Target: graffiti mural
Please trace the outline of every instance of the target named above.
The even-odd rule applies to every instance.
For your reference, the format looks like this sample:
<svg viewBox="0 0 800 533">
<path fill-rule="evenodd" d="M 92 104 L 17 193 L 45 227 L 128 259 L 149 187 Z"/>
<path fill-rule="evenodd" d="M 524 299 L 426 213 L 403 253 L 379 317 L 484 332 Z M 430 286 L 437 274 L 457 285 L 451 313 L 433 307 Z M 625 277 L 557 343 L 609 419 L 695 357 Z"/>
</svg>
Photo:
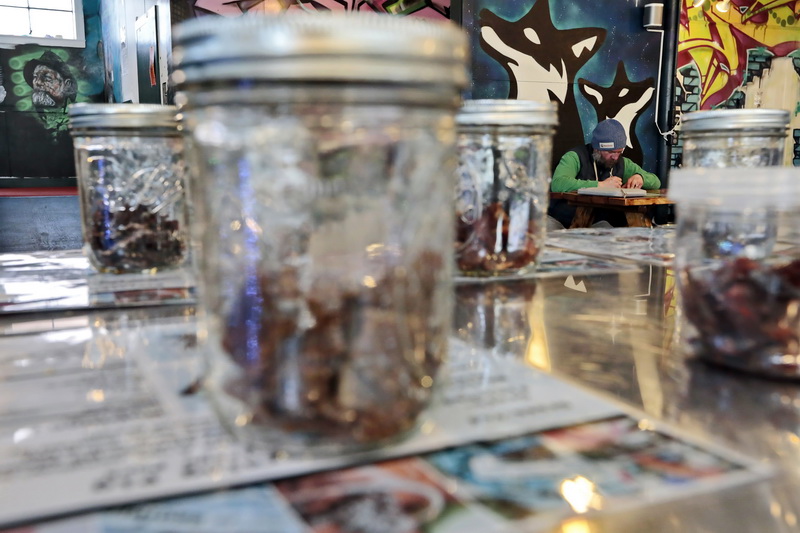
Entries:
<svg viewBox="0 0 800 533">
<path fill-rule="evenodd" d="M 400 15 L 407 15 L 438 19 L 450 19 L 450 0 L 241 0 L 237 1 L 223 0 L 188 0 L 193 11 L 198 15 L 209 14 L 228 16 L 237 16 L 249 11 L 274 12 L 288 10 L 322 11 L 333 10 L 358 11 L 367 11 Z"/>
<path fill-rule="evenodd" d="M 653 76 L 637 82 L 629 80 L 625 69 L 624 62 L 619 61 L 615 77 L 610 86 L 605 87 L 592 82 L 586 79 L 580 78 L 578 83 L 581 94 L 592 103 L 595 110 L 597 122 L 610 118 L 619 121 L 625 129 L 628 140 L 626 157 L 635 161 L 641 161 L 643 157 L 643 151 L 637 135 L 634 134 L 640 114 L 652 100 L 655 89 Z"/>
<path fill-rule="evenodd" d="M 581 124 L 574 92 L 574 82 L 577 72 L 596 52 L 605 40 L 606 32 L 603 28 L 584 28 L 559 30 L 552 24 L 548 0 L 538 0 L 520 20 L 509 22 L 486 8 L 479 12 L 480 36 L 480 45 L 485 52 L 503 66 L 509 76 L 509 88 L 507 98 L 542 102 L 555 101 L 559 104 L 559 124 Z M 580 142 L 564 128 L 559 128 L 555 142 L 559 154 Z"/>
<path fill-rule="evenodd" d="M 0 102 L 9 135 L 6 149 L 10 175 L 14 177 L 71 177 L 75 175 L 71 138 L 68 131 L 67 107 L 73 102 L 100 101 L 103 95 L 103 65 L 97 51 L 100 30 L 98 0 L 84 0 L 86 48 L 54 48 L 35 45 L 23 45 L 10 49 L 0 50 L 0 83 L 5 94 Z"/>
<path fill-rule="evenodd" d="M 629 151 L 625 155 L 646 166 L 655 163 L 658 132 L 654 124 L 655 81 L 658 74 L 659 36 L 641 28 L 641 6 L 634 0 L 602 0 L 578 3 L 565 0 L 463 0 L 463 26 L 472 33 L 472 63 L 473 81 L 469 98 L 512 98 L 554 102 L 558 105 L 559 125 L 554 141 L 554 161 L 573 147 L 587 142 L 596 123 L 606 118 L 615 118 L 624 124 L 629 134 Z"/>
<path fill-rule="evenodd" d="M 14 106 L 17 111 L 29 112 L 41 122 L 42 126 L 55 141 L 59 135 L 67 130 L 67 105 L 76 101 L 78 92 L 77 75 L 68 64 L 70 54 L 63 49 L 47 49 L 43 52 L 37 47 L 27 53 L 19 53 L 9 60 L 11 79 L 14 83 L 13 93 L 18 97 Z"/>
<path fill-rule="evenodd" d="M 784 0 L 706 0 L 698 5 L 692 0 L 682 0 L 678 46 L 676 108 L 678 114 L 699 110 L 719 108 L 777 108 L 790 110 L 792 117 L 790 125 L 791 133 L 787 140 L 785 164 L 800 166 L 800 2 Z M 673 150 L 672 166 L 679 166 L 682 158 L 681 141 Z"/>
<path fill-rule="evenodd" d="M 700 109 L 709 109 L 718 106 L 730 97 L 736 89 L 742 85 L 748 70 L 748 55 L 751 50 L 765 49 L 773 58 L 785 57 L 800 47 L 800 6 L 795 0 L 728 0 L 729 6 L 722 11 L 717 7 L 721 2 L 711 6 L 708 0 L 696 8 L 692 0 L 683 0 L 678 48 L 678 69 L 692 64 L 699 73 Z"/>
</svg>

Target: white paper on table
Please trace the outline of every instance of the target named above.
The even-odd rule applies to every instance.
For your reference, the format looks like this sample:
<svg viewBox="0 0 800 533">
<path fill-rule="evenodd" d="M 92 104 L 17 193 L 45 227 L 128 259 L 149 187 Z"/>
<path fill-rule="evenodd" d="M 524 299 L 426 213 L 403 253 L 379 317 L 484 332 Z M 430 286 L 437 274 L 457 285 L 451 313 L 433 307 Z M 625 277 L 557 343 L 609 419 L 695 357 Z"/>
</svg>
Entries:
<svg viewBox="0 0 800 533">
<path fill-rule="evenodd" d="M 257 482 L 360 462 L 428 451 L 478 439 L 495 438 L 610 416 L 620 410 L 573 386 L 530 369 L 518 360 L 493 357 L 452 340 L 448 379 L 439 401 L 423 417 L 419 431 L 401 444 L 371 453 L 322 459 L 276 460 L 263 450 L 247 450 L 231 438 L 200 395 L 179 395 L 200 375 L 200 353 L 182 348 L 194 330 L 193 324 L 168 324 L 159 326 L 73 330 L 0 339 L 0 427 L 0 525 L 82 510 Z"/>
</svg>

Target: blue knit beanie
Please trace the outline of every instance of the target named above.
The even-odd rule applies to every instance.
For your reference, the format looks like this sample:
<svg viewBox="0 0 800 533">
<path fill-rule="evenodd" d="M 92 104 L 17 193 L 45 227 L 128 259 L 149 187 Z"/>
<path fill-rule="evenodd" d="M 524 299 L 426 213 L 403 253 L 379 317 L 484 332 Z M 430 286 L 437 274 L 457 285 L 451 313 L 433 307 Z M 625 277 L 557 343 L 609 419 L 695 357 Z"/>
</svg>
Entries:
<svg viewBox="0 0 800 533">
<path fill-rule="evenodd" d="M 592 135 L 591 144 L 594 149 L 604 151 L 618 150 L 626 147 L 627 139 L 624 128 L 621 123 L 613 119 L 607 119 L 597 124 Z"/>
</svg>

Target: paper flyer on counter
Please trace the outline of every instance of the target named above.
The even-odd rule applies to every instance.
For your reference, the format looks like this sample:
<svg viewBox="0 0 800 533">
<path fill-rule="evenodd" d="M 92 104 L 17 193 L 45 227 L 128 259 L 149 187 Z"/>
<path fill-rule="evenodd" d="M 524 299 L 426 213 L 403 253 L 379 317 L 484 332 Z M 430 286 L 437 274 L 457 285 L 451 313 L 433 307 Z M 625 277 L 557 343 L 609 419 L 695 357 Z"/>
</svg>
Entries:
<svg viewBox="0 0 800 533">
<path fill-rule="evenodd" d="M 421 419 L 418 432 L 400 444 L 368 454 L 320 459 L 277 460 L 271 450 L 246 448 L 235 441 L 217 420 L 203 394 L 183 395 L 199 377 L 202 363 L 199 354 L 192 350 L 193 324 L 121 328 L 94 322 L 92 327 L 0 339 L 0 365 L 4 379 L 0 397 L 0 524 L 73 511 L 89 506 L 104 506 L 272 479 L 362 461 L 424 452 L 493 435 L 499 438 L 537 429 L 604 417 L 619 411 L 585 392 L 523 366 L 514 359 L 494 359 L 453 340 L 451 357 L 437 404 Z"/>
<path fill-rule="evenodd" d="M 144 276 L 140 274 L 117 274 L 111 275 L 93 272 L 80 249 L 56 252 L 35 252 L 20 254 L 0 254 L 0 314 L 43 311 L 67 310 L 159 304 L 179 304 L 194 303 L 196 295 L 194 274 L 187 267 Z M 486 278 L 456 277 L 456 283 L 492 282 L 573 275 L 605 274 L 636 270 L 635 266 L 590 256 L 545 248 L 542 252 L 539 266 L 529 273 Z"/>
<path fill-rule="evenodd" d="M 549 530 L 570 517 L 672 500 L 754 478 L 748 467 L 725 455 L 691 444 L 669 433 L 644 427 L 632 417 L 623 415 L 496 441 L 483 441 L 425 454 L 312 474 L 239 489 L 124 507 L 8 531 L 15 533 L 243 533 L 343 532 L 382 533 L 388 531 L 446 533 L 536 532 Z"/>
<path fill-rule="evenodd" d="M 541 254 L 540 261 L 536 268 L 528 272 L 503 275 L 482 277 L 472 276 L 456 276 L 455 281 L 458 284 L 487 283 L 513 281 L 519 281 L 529 279 L 548 278 L 572 275 L 577 275 L 581 276 L 635 271 L 639 269 L 636 265 L 622 263 L 576 253 L 566 252 L 546 247 Z"/>
<path fill-rule="evenodd" d="M 178 268 L 146 275 L 139 274 L 106 274 L 95 272 L 81 250 L 0 254 L 0 314 L 29 312 L 74 310 L 159 304 L 178 304 L 193 303 L 195 299 L 195 277 L 190 268 Z"/>
<path fill-rule="evenodd" d="M 531 527 L 561 519 L 577 510 L 569 494 L 588 494 L 594 486 L 613 502 L 641 502 L 687 494 L 687 488 L 743 482 L 761 475 L 745 461 L 648 429 L 610 403 L 581 388 L 534 370 L 515 357 L 496 356 L 453 339 L 440 397 L 422 419 L 417 432 L 401 443 L 366 454 L 286 459 L 264 447 L 245 446 L 234 440 L 216 419 L 203 395 L 187 393 L 202 371 L 193 343 L 194 324 L 175 322 L 156 326 L 119 328 L 103 323 L 87 328 L 0 339 L 0 366 L 3 378 L 0 405 L 0 526 L 10 526 L 59 515 L 139 502 L 152 503 L 69 518 L 18 531 L 35 532 L 219 531 L 220 517 L 230 517 L 225 532 L 270 530 L 248 525 L 266 518 L 280 531 L 349 531 L 346 520 L 378 514 L 401 524 L 425 523 L 425 531 L 503 531 L 521 524 Z M 152 500 L 281 479 L 274 487 L 264 485 L 161 502 Z M 676 472 L 684 477 L 678 491 L 673 483 Z"/>
<path fill-rule="evenodd" d="M 548 233 L 546 243 L 550 247 L 593 256 L 633 261 L 662 266 L 670 266 L 674 257 L 675 229 L 671 227 L 643 228 L 636 227 L 625 228 L 582 228 L 552 231 Z"/>
</svg>

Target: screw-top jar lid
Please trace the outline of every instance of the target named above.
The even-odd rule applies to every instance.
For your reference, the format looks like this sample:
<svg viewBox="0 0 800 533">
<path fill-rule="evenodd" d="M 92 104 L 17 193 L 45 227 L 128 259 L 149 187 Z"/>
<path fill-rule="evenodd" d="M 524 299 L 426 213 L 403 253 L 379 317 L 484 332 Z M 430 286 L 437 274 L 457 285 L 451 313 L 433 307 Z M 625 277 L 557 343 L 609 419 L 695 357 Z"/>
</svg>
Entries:
<svg viewBox="0 0 800 533">
<path fill-rule="evenodd" d="M 800 168 L 786 167 L 711 168 L 698 167 L 671 170 L 669 177 L 668 197 L 680 205 L 696 205 L 736 210 L 771 207 L 779 209 L 795 209 L 800 207 Z"/>
<path fill-rule="evenodd" d="M 178 112 L 176 106 L 153 104 L 117 104 L 95 103 L 78 103 L 68 106 L 69 123 L 70 129 L 81 128 L 143 128 L 160 127 L 177 128 L 178 122 L 176 117 Z"/>
<path fill-rule="evenodd" d="M 247 15 L 232 18 L 204 17 L 187 21 L 176 26 L 174 34 L 176 70 L 172 79 L 177 85 L 223 80 L 252 80 L 387 83 L 408 85 L 417 84 L 444 84 L 463 89 L 467 82 L 466 64 L 468 55 L 468 42 L 466 33 L 451 22 L 437 22 L 419 18 L 370 13 L 332 11 L 324 13 L 289 12 L 278 15 Z"/>
<path fill-rule="evenodd" d="M 788 126 L 790 119 L 790 111 L 779 109 L 768 109 L 759 108 L 755 109 L 719 109 L 690 112 L 681 117 L 681 132 L 685 133 L 718 131 L 728 129 L 747 129 L 778 128 L 783 129 Z"/>
<path fill-rule="evenodd" d="M 557 110 L 554 104 L 522 100 L 509 100 L 478 99 L 474 100 L 466 100 L 456 117 L 458 125 L 492 125 L 503 126 L 510 125 L 539 126 L 554 126 L 558 124 Z"/>
</svg>

